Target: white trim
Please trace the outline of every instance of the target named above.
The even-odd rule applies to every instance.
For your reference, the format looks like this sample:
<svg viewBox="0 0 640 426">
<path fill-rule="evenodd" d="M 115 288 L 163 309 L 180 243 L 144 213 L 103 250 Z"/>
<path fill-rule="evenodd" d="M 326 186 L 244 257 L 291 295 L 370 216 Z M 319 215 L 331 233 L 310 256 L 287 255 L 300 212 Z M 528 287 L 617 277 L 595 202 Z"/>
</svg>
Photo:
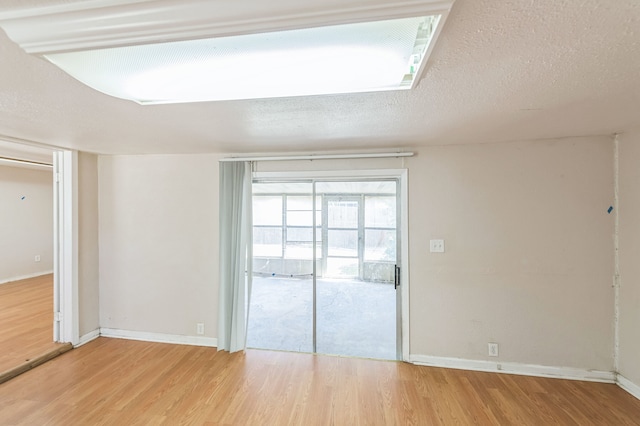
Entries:
<svg viewBox="0 0 640 426">
<path fill-rule="evenodd" d="M 316 160 L 339 159 L 356 159 L 379 158 L 388 158 L 411 157 L 415 154 L 412 152 L 388 152 L 386 153 L 361 153 L 339 154 L 300 155 L 284 156 L 262 156 L 240 157 L 226 157 L 219 160 L 221 162 L 234 162 L 249 161 L 253 162 L 260 161 L 273 161 Z"/>
<path fill-rule="evenodd" d="M 401 265 L 401 279 L 400 284 L 402 311 L 402 360 L 407 361 L 410 356 L 410 343 L 409 339 L 410 333 L 410 317 L 409 313 L 410 307 L 410 298 L 409 243 L 409 238 L 408 179 L 408 169 L 402 169 L 399 177 L 400 181 L 400 197 L 401 207 L 400 211 L 401 227 L 401 251 L 400 255 Z"/>
<path fill-rule="evenodd" d="M 104 337 L 153 342 L 186 345 L 190 345 L 210 347 L 217 347 L 217 338 L 198 336 L 176 335 L 160 333 L 144 332 L 107 328 L 100 328 L 100 335 Z"/>
<path fill-rule="evenodd" d="M 0 285 L 31 278 L 39 277 L 44 275 L 48 275 L 53 273 L 53 270 L 47 270 L 49 271 L 44 271 L 18 276 L 2 279 L 0 279 Z"/>
<path fill-rule="evenodd" d="M 54 313 L 53 328 L 53 339 L 56 343 L 61 341 L 61 330 L 59 318 L 57 313 L 60 312 L 61 286 L 61 278 L 62 260 L 61 247 L 63 239 L 62 232 L 63 227 L 61 217 L 63 213 L 62 202 L 62 191 L 59 179 L 60 171 L 61 153 L 58 151 L 54 151 L 53 156 L 53 245 L 54 243 L 53 252 L 53 309 Z"/>
<path fill-rule="evenodd" d="M 75 348 L 79 347 L 96 339 L 101 336 L 100 335 L 100 329 L 96 329 L 80 337 L 78 343 L 74 345 L 74 349 Z"/>
<path fill-rule="evenodd" d="M 636 398 L 640 400 L 640 385 L 636 384 L 623 376 L 621 374 L 617 374 L 616 380 L 616 384 L 621 388 Z"/>
<path fill-rule="evenodd" d="M 510 362 L 502 362 L 479 360 L 473 360 L 465 359 L 412 354 L 409 358 L 409 362 L 419 365 L 467 370 L 521 375 L 539 377 L 554 378 L 609 383 L 616 383 L 616 373 L 608 371 L 591 370 L 567 367 L 560 367 L 518 363 Z"/>
<path fill-rule="evenodd" d="M 54 320 L 54 341 L 77 344 L 79 340 L 78 270 L 78 212 L 77 151 L 54 151 L 54 297 L 54 312 L 60 312 L 59 321 Z"/>
<path fill-rule="evenodd" d="M 250 18 L 239 18 L 236 10 L 224 11 L 218 3 L 199 0 L 95 0 L 67 4 L 23 9 L 0 13 L 0 25 L 11 39 L 28 53 L 39 54 L 171 41 L 286 30 L 321 26 L 439 14 L 442 15 L 438 27 L 442 27 L 454 0 L 413 0 L 405 1 L 373 0 L 364 5 L 311 11 L 256 7 Z M 439 31 L 432 38 L 431 46 L 435 44 Z"/>
</svg>

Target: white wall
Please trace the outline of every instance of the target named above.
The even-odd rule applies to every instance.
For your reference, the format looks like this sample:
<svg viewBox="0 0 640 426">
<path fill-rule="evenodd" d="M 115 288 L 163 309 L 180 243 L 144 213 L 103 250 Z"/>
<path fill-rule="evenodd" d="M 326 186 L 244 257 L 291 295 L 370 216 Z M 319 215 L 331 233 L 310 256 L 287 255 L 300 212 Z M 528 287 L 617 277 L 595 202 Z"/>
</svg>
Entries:
<svg viewBox="0 0 640 426">
<path fill-rule="evenodd" d="M 0 283 L 40 274 L 51 273 L 53 269 L 53 186 L 52 171 L 16 167 L 0 166 Z M 40 255 L 41 262 L 34 262 L 35 255 Z"/>
<path fill-rule="evenodd" d="M 100 325 L 105 328 L 176 335 L 195 335 L 197 322 L 205 323 L 205 337 L 217 337 L 218 275 L 218 157 L 211 155 L 162 155 L 156 156 L 103 156 L 99 158 L 100 276 Z"/>
<path fill-rule="evenodd" d="M 99 328 L 99 233 L 98 194 L 98 159 L 96 155 L 79 152 L 78 157 L 78 236 L 79 252 L 78 267 L 79 327 L 80 337 Z"/>
<path fill-rule="evenodd" d="M 619 258 L 620 278 L 619 357 L 619 373 L 635 384 L 640 391 L 640 239 L 640 127 L 618 136 L 619 144 Z"/>
<path fill-rule="evenodd" d="M 613 241 L 614 217 L 606 212 L 613 201 L 613 141 L 609 138 L 594 137 L 564 140 L 431 148 L 420 152 L 420 157 L 408 160 L 410 172 L 411 328 L 411 353 L 489 361 L 486 343 L 497 342 L 500 346 L 500 361 L 612 371 L 613 323 Z M 446 254 L 429 253 L 428 242 L 432 237 L 446 240 Z"/>
<path fill-rule="evenodd" d="M 422 148 L 413 159 L 403 159 L 259 163 L 258 171 L 393 168 L 409 168 L 410 288 L 411 354 L 487 360 L 487 341 L 500 343 L 500 361 L 612 371 L 613 365 L 613 292 L 611 286 L 613 270 L 613 217 L 607 213 L 613 194 L 612 139 L 603 137 L 550 141 Z M 174 334 L 194 334 L 195 322 L 206 321 L 207 335 L 215 337 L 217 302 L 218 174 L 217 157 L 204 155 L 100 157 L 100 296 L 101 326 L 106 327 Z M 447 253 L 429 254 L 428 239 L 445 238 Z"/>
</svg>

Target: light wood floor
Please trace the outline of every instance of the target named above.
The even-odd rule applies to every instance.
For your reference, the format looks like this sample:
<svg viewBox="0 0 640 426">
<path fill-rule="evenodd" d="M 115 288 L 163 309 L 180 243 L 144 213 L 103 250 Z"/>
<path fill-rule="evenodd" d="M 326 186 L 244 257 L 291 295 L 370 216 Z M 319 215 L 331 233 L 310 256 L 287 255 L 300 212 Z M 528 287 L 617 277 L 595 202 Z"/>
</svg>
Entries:
<svg viewBox="0 0 640 426">
<path fill-rule="evenodd" d="M 62 346 L 53 342 L 53 275 L 45 275 L 39 277 L 8 283 L 0 284 L 0 375 L 9 370 L 41 356 L 49 351 L 56 350 Z"/>
<path fill-rule="evenodd" d="M 0 385 L 0 425 L 133 425 L 137 424 L 194 425 L 449 425 L 455 424 L 534 425 L 640 425 L 640 402 L 614 385 L 423 367 L 403 363 L 254 350 L 232 354 L 209 348 L 100 338 Z"/>
</svg>

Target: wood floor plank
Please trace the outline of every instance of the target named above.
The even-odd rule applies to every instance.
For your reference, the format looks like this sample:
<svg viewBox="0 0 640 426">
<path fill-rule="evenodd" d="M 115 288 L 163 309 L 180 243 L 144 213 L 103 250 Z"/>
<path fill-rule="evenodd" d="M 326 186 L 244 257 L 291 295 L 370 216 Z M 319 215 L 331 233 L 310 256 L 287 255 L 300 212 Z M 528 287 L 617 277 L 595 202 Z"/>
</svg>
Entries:
<svg viewBox="0 0 640 426">
<path fill-rule="evenodd" d="M 0 425 L 148 425 L 443 425 L 640 425 L 640 402 L 615 385 L 425 367 L 405 363 L 256 350 L 232 354 L 210 348 L 99 338 L 0 385 Z"/>
<path fill-rule="evenodd" d="M 8 283 L 0 284 L 0 378 L 5 374 L 12 376 L 8 373 L 15 368 L 21 368 L 28 364 L 36 358 L 42 357 L 47 353 L 53 353 L 58 350 L 64 350 L 64 345 L 53 342 L 53 277 L 50 273 L 42 276 Z"/>
</svg>

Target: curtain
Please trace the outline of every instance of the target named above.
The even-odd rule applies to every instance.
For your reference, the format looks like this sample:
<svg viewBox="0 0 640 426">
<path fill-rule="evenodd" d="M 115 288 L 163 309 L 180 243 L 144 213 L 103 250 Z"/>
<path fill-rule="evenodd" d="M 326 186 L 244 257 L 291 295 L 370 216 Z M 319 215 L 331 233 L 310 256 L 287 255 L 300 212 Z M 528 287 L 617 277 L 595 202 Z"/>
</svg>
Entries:
<svg viewBox="0 0 640 426">
<path fill-rule="evenodd" d="M 251 162 L 220 162 L 220 247 L 219 317 L 218 336 L 218 349 L 233 352 L 244 350 L 246 346 L 246 337 L 248 314 L 248 308 L 251 285 L 252 243 L 252 211 Z"/>
</svg>

